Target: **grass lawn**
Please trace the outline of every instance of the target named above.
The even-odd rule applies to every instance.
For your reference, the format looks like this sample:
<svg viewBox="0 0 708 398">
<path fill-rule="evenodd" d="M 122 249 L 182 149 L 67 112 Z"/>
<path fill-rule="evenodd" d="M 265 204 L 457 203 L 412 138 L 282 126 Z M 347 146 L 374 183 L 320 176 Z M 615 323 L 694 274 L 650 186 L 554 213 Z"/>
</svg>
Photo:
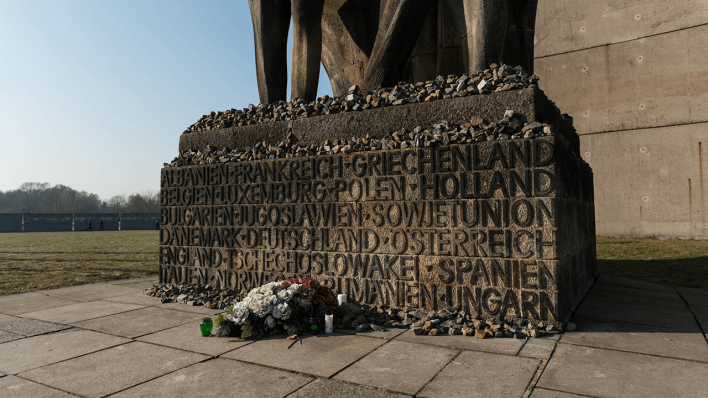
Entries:
<svg viewBox="0 0 708 398">
<path fill-rule="evenodd" d="M 636 239 L 638 238 L 597 237 L 597 253 L 598 273 L 624 277 L 656 283 L 678 286 L 708 289 L 708 241 L 666 239 L 662 240 L 650 238 Z"/>
<path fill-rule="evenodd" d="M 94 282 L 150 276 L 158 274 L 158 254 L 159 236 L 157 231 L 97 231 L 93 232 L 49 232 L 27 233 L 0 233 L 0 295 L 4 295 Z"/>
</svg>

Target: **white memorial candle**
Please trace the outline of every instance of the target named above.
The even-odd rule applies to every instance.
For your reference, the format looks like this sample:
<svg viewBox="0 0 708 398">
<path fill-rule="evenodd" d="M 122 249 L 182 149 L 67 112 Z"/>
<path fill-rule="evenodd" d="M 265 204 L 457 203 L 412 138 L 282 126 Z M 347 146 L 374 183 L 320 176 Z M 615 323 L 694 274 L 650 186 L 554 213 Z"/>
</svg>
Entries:
<svg viewBox="0 0 708 398">
<path fill-rule="evenodd" d="M 347 302 L 347 295 L 345 294 L 338 294 L 337 298 L 338 300 L 338 305 L 341 306 L 342 304 Z"/>
<path fill-rule="evenodd" d="M 333 331 L 333 315 L 325 315 L 325 333 L 332 333 Z"/>
</svg>

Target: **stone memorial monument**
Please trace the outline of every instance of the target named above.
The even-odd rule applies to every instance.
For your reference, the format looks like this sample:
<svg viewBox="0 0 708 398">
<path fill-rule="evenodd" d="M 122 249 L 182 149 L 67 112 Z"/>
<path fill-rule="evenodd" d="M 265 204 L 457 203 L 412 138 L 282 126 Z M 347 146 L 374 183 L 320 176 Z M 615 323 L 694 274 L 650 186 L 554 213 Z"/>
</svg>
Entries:
<svg viewBox="0 0 708 398">
<path fill-rule="evenodd" d="M 486 318 L 502 317 L 533 319 L 562 327 L 596 274 L 592 171 L 579 155 L 579 141 L 570 117 L 559 112 L 522 69 L 500 65 L 504 47 L 490 35 L 507 26 L 512 11 L 497 12 L 498 2 L 485 0 L 462 1 L 475 50 L 470 57 L 470 68 L 484 61 L 495 64 L 482 70 L 415 84 L 394 84 L 412 50 L 430 7 L 412 0 L 372 2 L 334 2 L 341 11 L 340 27 L 368 27 L 377 33 L 354 31 L 348 37 L 362 45 L 371 57 L 359 76 L 362 87 L 350 87 L 347 96 L 285 103 L 283 86 L 272 89 L 262 60 L 270 57 L 259 34 L 268 9 L 279 2 L 250 0 L 253 15 L 261 99 L 283 101 L 208 115 L 180 137 L 180 156 L 161 171 L 160 276 L 161 283 L 216 285 L 244 291 L 273 280 L 309 275 L 354 301 L 399 307 L 460 310 Z M 326 37 L 329 28 L 305 26 L 299 28 Z M 477 24 L 492 12 L 497 20 L 484 29 Z M 323 27 L 332 3 L 325 0 L 322 13 Z M 365 20 L 376 9 L 381 24 Z M 331 82 L 353 82 L 340 76 Z M 305 38 L 306 46 L 322 46 Z"/>
</svg>

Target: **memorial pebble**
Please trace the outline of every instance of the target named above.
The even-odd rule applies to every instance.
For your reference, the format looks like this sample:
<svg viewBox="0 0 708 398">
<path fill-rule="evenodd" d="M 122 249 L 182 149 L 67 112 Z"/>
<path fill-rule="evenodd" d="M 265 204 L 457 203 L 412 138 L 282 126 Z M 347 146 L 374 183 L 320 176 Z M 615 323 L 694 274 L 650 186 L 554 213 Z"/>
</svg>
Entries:
<svg viewBox="0 0 708 398">
<path fill-rule="evenodd" d="M 300 98 L 287 102 L 281 101 L 270 104 L 250 105 L 242 110 L 232 109 L 203 115 L 200 119 L 185 130 L 183 134 L 233 127 L 245 126 L 274 121 L 290 121 L 313 116 L 336 114 L 344 112 L 359 111 L 389 106 L 398 106 L 410 103 L 427 102 L 473 95 L 535 87 L 539 79 L 536 75 L 529 76 L 520 66 L 514 67 L 504 64 L 500 66 L 493 64 L 487 69 L 471 74 L 440 76 L 433 80 L 414 83 L 400 83 L 393 87 L 382 87 L 362 94 L 358 85 L 350 86 L 348 95 L 333 97 L 326 95 L 310 103 Z"/>
</svg>

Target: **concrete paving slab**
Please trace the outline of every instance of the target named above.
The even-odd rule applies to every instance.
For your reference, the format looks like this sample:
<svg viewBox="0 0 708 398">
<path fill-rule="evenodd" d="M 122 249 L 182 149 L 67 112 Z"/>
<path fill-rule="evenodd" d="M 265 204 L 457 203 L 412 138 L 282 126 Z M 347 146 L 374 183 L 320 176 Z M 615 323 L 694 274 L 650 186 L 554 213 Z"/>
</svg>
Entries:
<svg viewBox="0 0 708 398">
<path fill-rule="evenodd" d="M 422 388 L 459 353 L 459 350 L 450 349 L 393 340 L 386 344 L 350 366 L 334 377 L 335 379 L 409 394 L 414 394 Z"/>
<path fill-rule="evenodd" d="M 695 317 L 702 328 L 703 332 L 708 334 L 708 306 L 689 305 L 689 308 Z"/>
<path fill-rule="evenodd" d="M 657 291 L 670 292 L 668 293 L 675 292 L 675 289 L 671 286 L 638 281 L 630 279 L 619 277 L 604 275 L 600 275 L 597 279 L 597 285 L 611 285 L 622 286 L 640 289 Z"/>
<path fill-rule="evenodd" d="M 585 300 L 589 300 L 606 303 L 630 304 L 639 308 L 654 308 L 671 311 L 686 311 L 685 303 L 681 300 L 673 301 L 644 296 L 617 293 L 613 288 L 603 288 L 599 287 L 590 291 Z M 641 289 L 633 289 L 636 291 L 641 291 Z M 665 294 L 669 293 L 661 292 Z"/>
<path fill-rule="evenodd" d="M 292 373 L 241 362 L 223 359 L 216 359 L 190 366 L 111 396 L 111 398 L 162 398 L 220 396 L 229 397 L 233 396 L 269 398 L 283 397 L 312 381 L 313 378 Z"/>
<path fill-rule="evenodd" d="M 24 336 L 7 332 L 3 331 L 0 331 L 0 343 L 2 343 L 24 338 Z"/>
<path fill-rule="evenodd" d="M 85 302 L 99 300 L 109 297 L 124 295 L 142 292 L 141 288 L 128 287 L 103 283 L 88 284 L 50 290 L 39 291 L 38 293 L 42 293 L 49 296 L 72 300 Z"/>
<path fill-rule="evenodd" d="M 523 394 L 534 376 L 541 361 L 529 358 L 512 357 L 503 355 L 464 351 L 437 375 L 417 396 L 422 397 L 470 397 L 470 392 L 474 392 L 474 396 L 486 397 L 490 396 L 511 397 L 518 397 Z"/>
<path fill-rule="evenodd" d="M 123 279 L 115 280 L 107 282 L 108 283 L 118 285 L 144 284 L 150 284 L 147 288 L 151 287 L 153 283 L 154 285 L 159 283 L 159 276 L 150 276 L 152 277 L 139 278 Z"/>
<path fill-rule="evenodd" d="M 697 305 L 708 306 L 708 290 L 692 288 L 680 287 L 676 287 L 679 293 L 685 300 L 688 304 L 693 305 Z"/>
<path fill-rule="evenodd" d="M 615 285 L 609 285 L 597 284 L 592 288 L 592 293 L 596 294 L 619 294 L 643 297 L 659 299 L 683 303 L 682 297 L 676 292 L 670 292 L 649 290 Z"/>
<path fill-rule="evenodd" d="M 402 333 L 408 331 L 408 329 L 396 328 L 386 328 L 386 330 L 381 332 L 370 329 L 364 332 L 358 332 L 354 329 L 336 329 L 335 327 L 334 332 L 344 334 L 354 335 L 373 338 L 379 338 L 389 340 L 394 338 Z"/>
<path fill-rule="evenodd" d="M 357 398 L 361 397 L 374 398 L 404 398 L 410 396 L 365 386 L 354 385 L 330 379 L 322 379 L 318 378 L 290 395 L 287 398 L 329 398 L 333 397 L 342 398 Z"/>
<path fill-rule="evenodd" d="M 569 393 L 551 390 L 539 388 L 535 388 L 529 398 L 586 398 L 590 396 L 584 395 L 580 395 Z"/>
<path fill-rule="evenodd" d="M 160 304 L 158 300 L 158 304 L 153 304 L 161 308 L 189 312 L 206 315 L 215 315 L 220 313 L 224 313 L 227 311 L 224 309 L 210 309 L 203 306 L 191 306 L 186 304 L 180 303 L 170 303 Z"/>
<path fill-rule="evenodd" d="M 563 334 L 562 342 L 578 345 L 670 357 L 684 359 L 708 362 L 708 346 L 703 335 L 699 332 L 688 333 L 680 329 L 672 329 L 653 326 L 638 325 L 620 322 L 600 320 L 591 318 L 576 317 L 572 320 L 577 326 L 577 330 Z"/>
<path fill-rule="evenodd" d="M 21 398 L 66 398 L 75 397 L 74 395 L 64 392 L 14 376 L 10 376 L 6 377 L 0 378 L 0 396 L 4 397 Z"/>
<path fill-rule="evenodd" d="M 132 342 L 126 344 L 65 361 L 61 363 L 50 365 L 21 373 L 21 377 L 85 397 L 102 397 L 125 389 L 207 359 L 204 355 L 154 345 L 140 342 Z"/>
<path fill-rule="evenodd" d="M 199 353 L 212 356 L 217 356 L 254 342 L 253 340 L 247 340 L 235 338 L 221 338 L 213 335 L 209 337 L 202 337 L 199 326 L 199 322 L 193 322 L 140 337 L 137 340 Z"/>
<path fill-rule="evenodd" d="M 628 300 L 624 304 L 621 300 L 611 301 L 598 301 L 586 299 L 582 303 L 576 312 L 576 316 L 581 316 L 609 320 L 672 328 L 677 328 L 682 329 L 687 332 L 698 332 L 700 331 L 691 313 L 685 307 L 682 309 L 672 305 L 663 307 L 660 303 L 672 303 L 668 301 L 652 299 L 641 299 L 644 300 L 652 300 L 659 303 L 653 307 L 649 305 L 639 305 Z"/>
<path fill-rule="evenodd" d="M 558 341 L 554 339 L 538 338 L 532 338 L 528 339 L 526 343 L 521 350 L 518 355 L 522 357 L 541 359 L 549 359 L 555 348 Z"/>
<path fill-rule="evenodd" d="M 397 341 L 405 341 L 417 343 L 459 349 L 503 354 L 510 355 L 517 355 L 526 341 L 522 339 L 500 338 L 477 339 L 471 336 L 464 336 L 460 335 L 454 336 L 444 335 L 438 336 L 416 335 L 410 330 L 409 330 L 393 339 Z"/>
<path fill-rule="evenodd" d="M 2 331 L 29 337 L 32 336 L 54 332 L 71 328 L 71 326 L 64 325 L 25 318 L 8 315 L 0 314 L 0 331 Z"/>
<path fill-rule="evenodd" d="M 163 330 L 176 326 L 192 322 L 200 317 L 195 314 L 185 312 L 162 309 L 151 307 L 147 307 L 114 315 L 73 323 L 73 325 L 81 328 L 93 330 L 122 337 L 133 338 Z"/>
<path fill-rule="evenodd" d="M 703 396 L 708 389 L 708 364 L 704 363 L 609 350 L 564 344 L 562 340 L 545 369 L 538 383 L 538 387 L 606 398 L 686 397 Z"/>
<path fill-rule="evenodd" d="M 289 349 L 290 342 L 284 334 L 257 341 L 222 355 L 222 357 L 284 369 L 322 377 L 330 377 L 386 342 L 382 339 L 375 339 L 356 336 L 336 334 L 311 336 L 305 335 L 301 346 L 298 342 Z"/>
<path fill-rule="evenodd" d="M 128 295 L 111 297 L 107 298 L 101 301 L 116 302 L 149 306 L 161 306 L 160 299 L 153 297 L 148 296 L 142 293 L 134 293 Z"/>
<path fill-rule="evenodd" d="M 0 297 L 0 313 L 15 315 L 27 313 L 41 310 L 54 308 L 77 303 L 77 301 L 53 297 L 38 293 L 22 293 L 24 294 L 19 294 Z"/>
<path fill-rule="evenodd" d="M 115 314 L 138 309 L 146 307 L 140 305 L 98 301 L 80 303 L 61 307 L 54 309 L 44 310 L 21 315 L 24 317 L 42 320 L 51 322 L 68 324 Z"/>
<path fill-rule="evenodd" d="M 114 336 L 107 335 L 91 331 L 77 330 L 68 331 L 31 337 L 0 344 L 0 372 L 8 374 L 16 374 L 28 370 L 55 363 L 129 342 L 130 340 Z"/>
</svg>

